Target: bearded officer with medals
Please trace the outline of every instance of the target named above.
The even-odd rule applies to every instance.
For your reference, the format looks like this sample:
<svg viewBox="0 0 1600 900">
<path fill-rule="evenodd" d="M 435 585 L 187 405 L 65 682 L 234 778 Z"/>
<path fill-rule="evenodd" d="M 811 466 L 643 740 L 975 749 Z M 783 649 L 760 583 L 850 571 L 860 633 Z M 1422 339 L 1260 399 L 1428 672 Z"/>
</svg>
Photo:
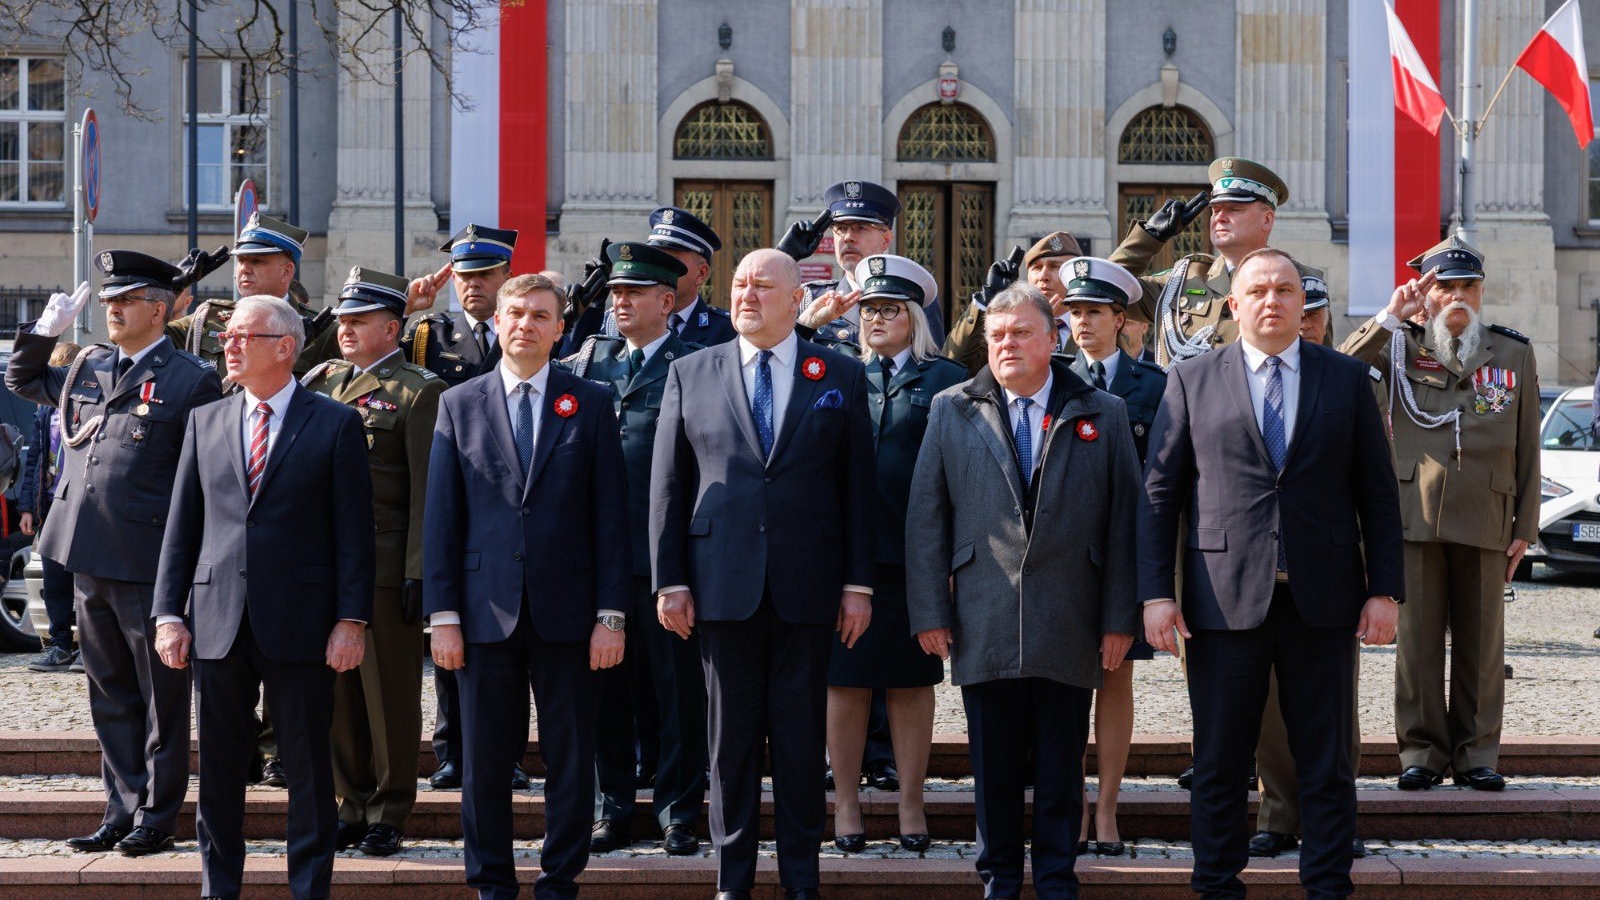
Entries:
<svg viewBox="0 0 1600 900">
<path fill-rule="evenodd" d="M 352 270 L 334 310 L 342 359 L 322 363 L 302 381 L 307 388 L 355 408 L 362 417 L 372 480 L 378 566 L 372 616 L 365 630 L 366 651 L 358 667 L 335 676 L 332 739 L 334 789 L 340 800 L 336 849 L 354 846 L 366 855 L 387 856 L 397 852 L 416 798 L 421 712 L 420 678 L 423 647 L 421 602 L 423 508 L 429 456 L 438 404 L 446 383 L 425 368 L 407 362 L 400 346 L 409 281 L 402 277 L 359 267 Z"/>
<path fill-rule="evenodd" d="M 450 254 L 450 262 L 436 273 L 410 282 L 407 301 L 414 307 L 421 302 L 429 305 L 447 280 L 452 282 L 461 311 L 432 311 L 414 318 L 401 343 L 409 362 L 427 368 L 452 387 L 493 368 L 501 357 L 493 320 L 498 290 L 510 276 L 510 264 L 518 234 L 515 230 L 498 229 L 470 223 L 438 249 Z"/>
<path fill-rule="evenodd" d="M 630 845 L 640 762 L 654 762 L 653 813 L 662 831 L 664 848 L 670 855 L 691 855 L 700 850 L 696 828 L 705 797 L 707 752 L 705 684 L 697 633 L 686 640 L 668 632 L 656 618 L 650 580 L 649 523 L 650 476 L 656 431 L 669 365 L 701 347 L 685 342 L 669 321 L 678 306 L 675 291 L 688 274 L 685 257 L 652 243 L 618 243 L 608 245 L 610 312 L 620 333 L 618 337 L 591 336 L 565 364 L 576 374 L 612 389 L 629 483 L 629 517 L 635 608 L 628 611 L 627 648 L 622 664 L 603 672 L 596 750 L 598 789 L 590 852 L 608 852 Z M 658 748 L 654 761 L 640 760 L 636 750 Z"/>
<path fill-rule="evenodd" d="M 1401 609 L 1397 647 L 1395 722 L 1402 767 L 1400 789 L 1429 789 L 1449 770 L 1455 784 L 1488 791 L 1502 790 L 1506 780 L 1497 772 L 1504 705 L 1504 589 L 1538 531 L 1540 502 L 1540 416 L 1535 354 L 1526 337 L 1510 329 L 1482 321 L 1483 255 L 1454 235 L 1409 262 L 1422 275 L 1396 288 L 1386 309 L 1345 340 L 1339 349 L 1371 364 L 1389 425 L 1403 513 L 1407 603 Z M 1448 687 L 1444 644 L 1447 632 L 1451 643 Z M 1409 321 L 1426 310 L 1426 326 Z"/>
<path fill-rule="evenodd" d="M 84 853 L 117 850 L 132 857 L 171 849 L 188 783 L 190 744 L 190 672 L 163 666 L 155 650 L 154 587 L 168 509 L 189 411 L 221 397 L 221 382 L 215 368 L 176 347 L 163 333 L 168 308 L 185 284 L 183 271 L 161 260 L 131 250 L 107 250 L 96 258 L 104 279 L 99 294 L 111 343 L 85 347 L 69 367 L 49 367 L 48 357 L 91 294 L 86 282 L 71 295 L 54 293 L 37 321 L 21 325 L 5 375 L 6 386 L 23 399 L 61 409 L 63 460 L 52 509 L 39 536 L 38 551 L 74 573 L 78 631 L 93 723 L 100 748 L 107 803 L 102 823 L 94 833 L 67 842 Z"/>
</svg>

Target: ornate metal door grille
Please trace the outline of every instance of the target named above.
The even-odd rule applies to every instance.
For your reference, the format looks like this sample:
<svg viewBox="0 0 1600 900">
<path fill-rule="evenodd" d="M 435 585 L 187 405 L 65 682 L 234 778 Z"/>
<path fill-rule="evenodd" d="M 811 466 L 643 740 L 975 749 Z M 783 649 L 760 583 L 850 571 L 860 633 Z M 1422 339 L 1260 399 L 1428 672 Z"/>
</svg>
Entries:
<svg viewBox="0 0 1600 900">
<path fill-rule="evenodd" d="M 1184 107 L 1151 107 L 1137 114 L 1121 134 L 1118 149 L 1118 162 L 1142 164 L 1207 165 L 1215 157 L 1214 144 L 1209 130 L 1199 116 Z"/>
<path fill-rule="evenodd" d="M 1119 235 L 1126 235 L 1134 222 L 1147 220 L 1167 199 L 1187 200 L 1203 188 L 1198 185 L 1121 185 L 1119 191 L 1120 226 Z M 1148 271 L 1153 273 L 1168 269 L 1181 257 L 1196 253 L 1212 253 L 1213 249 L 1208 236 L 1207 217 L 1203 214 L 1191 226 L 1167 244 L 1163 251 L 1152 260 Z"/>
<path fill-rule="evenodd" d="M 710 276 L 702 291 L 703 298 L 717 306 L 727 307 L 732 274 L 742 256 L 753 250 L 771 246 L 772 186 L 771 182 L 753 182 L 682 180 L 675 185 L 676 204 L 710 224 L 722 240 L 722 250 L 714 255 Z"/>
<path fill-rule="evenodd" d="M 688 113 L 678 127 L 674 142 L 674 156 L 678 159 L 767 160 L 772 158 L 771 136 L 767 124 L 753 108 L 738 102 L 719 103 L 709 102 L 697 106 Z"/>
<path fill-rule="evenodd" d="M 928 182 L 924 183 L 901 183 L 899 190 L 903 210 L 897 229 L 898 254 L 917 261 L 933 274 L 939 286 L 941 305 L 947 325 L 966 302 L 969 295 L 981 287 L 993 254 L 994 201 L 992 185 L 983 183 Z"/>
<path fill-rule="evenodd" d="M 916 110 L 902 128 L 898 142 L 898 159 L 902 161 L 971 162 L 992 162 L 995 158 L 994 140 L 988 123 L 976 110 L 961 104 L 946 105 L 933 103 Z"/>
</svg>

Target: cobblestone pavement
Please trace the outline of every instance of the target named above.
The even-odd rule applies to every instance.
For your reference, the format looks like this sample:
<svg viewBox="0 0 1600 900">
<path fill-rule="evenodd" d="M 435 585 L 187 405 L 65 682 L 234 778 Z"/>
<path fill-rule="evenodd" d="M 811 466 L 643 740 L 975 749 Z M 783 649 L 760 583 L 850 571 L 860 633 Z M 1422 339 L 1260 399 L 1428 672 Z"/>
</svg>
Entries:
<svg viewBox="0 0 1600 900">
<path fill-rule="evenodd" d="M 1600 641 L 1591 636 L 1600 621 L 1600 578 L 1556 574 L 1536 565 L 1534 581 L 1517 583 L 1519 599 L 1507 608 L 1507 661 L 1515 670 L 1507 686 L 1506 735 L 1600 735 L 1600 704 L 1594 703 L 1595 684 L 1600 683 Z M 82 675 L 33 673 L 25 669 L 33 654 L 2 654 L 0 662 L 0 730 L 82 730 L 92 728 Z M 1184 684 L 1178 660 L 1166 655 L 1136 665 L 1136 734 L 1187 734 L 1191 727 Z M 1367 735 L 1392 734 L 1393 648 L 1363 648 L 1360 705 L 1360 729 Z M 966 731 L 959 690 L 946 683 L 937 688 L 936 732 L 957 733 Z M 424 734 L 431 734 L 435 706 L 430 668 L 424 676 Z"/>
</svg>

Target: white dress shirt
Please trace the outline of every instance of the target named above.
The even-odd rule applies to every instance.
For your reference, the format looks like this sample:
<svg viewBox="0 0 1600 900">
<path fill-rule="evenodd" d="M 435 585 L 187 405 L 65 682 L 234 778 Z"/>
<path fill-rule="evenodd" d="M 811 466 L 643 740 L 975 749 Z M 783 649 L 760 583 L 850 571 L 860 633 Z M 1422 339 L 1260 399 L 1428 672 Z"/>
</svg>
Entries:
<svg viewBox="0 0 1600 900">
<path fill-rule="evenodd" d="M 366 371 L 379 368 L 384 362 L 396 354 L 401 352 L 401 348 L 397 347 L 394 350 L 374 362 L 369 366 L 364 368 L 358 365 L 352 364 L 351 379 L 359 375 Z"/>
<path fill-rule="evenodd" d="M 652 358 L 665 342 L 671 332 L 670 327 L 654 340 L 641 347 L 637 345 L 630 339 L 625 338 L 626 345 L 630 354 L 635 350 L 643 350 L 643 360 L 646 364 Z"/>
<path fill-rule="evenodd" d="M 157 340 L 153 341 L 142 349 L 130 355 L 125 353 L 119 348 L 115 365 L 120 365 L 122 359 L 126 358 L 131 360 L 133 364 L 129 370 L 130 372 L 139 365 L 144 358 L 149 354 L 160 340 L 159 336 Z M 113 367 L 113 375 L 117 369 Z"/>
<path fill-rule="evenodd" d="M 497 342 L 497 335 L 493 318 L 479 320 L 463 310 L 462 316 L 468 324 L 468 328 L 476 339 L 476 327 L 480 322 L 487 325 L 485 339 L 491 351 Z"/>
<path fill-rule="evenodd" d="M 1045 432 L 1043 426 L 1053 382 L 1053 371 L 1047 377 L 1040 390 L 1027 398 L 1034 402 L 1028 411 L 1030 424 L 1031 450 L 1030 472 L 1036 472 L 1044 444 Z M 1018 401 L 1024 397 L 1007 389 L 1003 389 L 1008 411 L 1008 419 L 1013 437 L 1021 419 L 1022 406 Z"/>
<path fill-rule="evenodd" d="M 1279 368 L 1283 386 L 1283 412 L 1286 448 L 1292 444 L 1297 412 L 1300 382 L 1301 340 L 1297 338 L 1289 347 L 1277 354 L 1280 361 Z M 1241 338 L 1240 343 L 1246 365 L 1246 374 L 1254 414 L 1261 433 L 1265 436 L 1264 421 L 1265 397 L 1271 368 L 1266 363 L 1268 355 Z"/>
<path fill-rule="evenodd" d="M 798 339 L 792 332 L 786 338 L 773 348 L 769 366 L 771 370 L 773 394 L 773 435 L 775 440 L 781 431 L 789 399 L 793 392 Z M 753 411 L 759 355 L 761 350 L 741 335 L 737 338 L 748 409 Z"/>
<path fill-rule="evenodd" d="M 1107 390 L 1119 371 L 1121 352 L 1114 350 L 1107 357 L 1099 361 L 1103 368 L 1105 385 Z M 1096 361 L 1080 348 L 1080 352 L 1084 356 L 1086 367 L 1091 366 Z"/>
<path fill-rule="evenodd" d="M 681 317 L 680 324 L 676 330 L 681 335 L 682 330 L 691 322 L 696 311 L 702 301 L 697 295 L 691 302 L 682 309 L 669 314 L 668 321 L 669 330 L 672 328 L 671 323 L 671 316 L 677 316 Z M 650 358 L 647 353 L 646 359 Z"/>
<path fill-rule="evenodd" d="M 268 440 L 266 453 L 269 459 L 278 436 L 281 431 L 284 418 L 296 386 L 296 382 L 292 377 L 280 391 L 265 400 L 272 411 L 268 419 Z M 245 399 L 241 424 L 241 440 L 245 455 L 244 463 L 248 472 L 248 456 L 251 443 L 251 434 L 255 423 L 257 406 L 263 401 L 247 389 L 243 392 Z"/>
</svg>

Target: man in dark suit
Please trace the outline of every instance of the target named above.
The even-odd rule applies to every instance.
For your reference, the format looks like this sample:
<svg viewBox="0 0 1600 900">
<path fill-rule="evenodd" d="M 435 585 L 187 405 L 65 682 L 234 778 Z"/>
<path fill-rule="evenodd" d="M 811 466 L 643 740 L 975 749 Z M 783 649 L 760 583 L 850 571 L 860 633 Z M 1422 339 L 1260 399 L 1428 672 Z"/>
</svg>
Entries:
<svg viewBox="0 0 1600 900">
<path fill-rule="evenodd" d="M 833 633 L 850 646 L 868 625 L 874 558 L 870 527 L 873 457 L 864 368 L 860 362 L 797 338 L 794 318 L 804 295 L 796 262 L 777 250 L 758 250 L 744 257 L 733 279 L 732 306 L 738 340 L 679 359 L 669 368 L 652 464 L 650 540 L 660 623 L 685 639 L 699 625 L 701 654 L 708 686 L 712 839 L 719 853 L 718 900 L 748 900 L 754 881 L 764 743 L 770 745 L 776 809 L 779 877 L 791 900 L 816 898 L 819 844 L 824 826 L 823 772 L 827 670 Z"/>
<path fill-rule="evenodd" d="M 1246 772 L 1258 735 L 1270 672 L 1277 675 L 1280 705 L 1299 777 L 1304 836 L 1299 873 L 1309 899 L 1351 895 L 1350 852 L 1356 821 L 1354 778 L 1348 755 L 1354 698 L 1350 638 L 1353 632 L 1370 645 L 1392 642 L 1404 583 L 1398 498 L 1386 437 L 1365 364 L 1299 338 L 1304 298 L 1299 269 L 1286 253 L 1264 247 L 1245 256 L 1233 274 L 1229 303 L 1241 340 L 1173 367 L 1151 436 L 1144 498 L 1139 510 L 1139 588 L 1149 643 L 1175 653 L 1175 633 L 1185 637 L 1196 757 L 1192 798 L 1193 890 L 1207 898 L 1244 898 L 1238 874 L 1247 864 Z M 1179 523 L 1187 520 L 1181 609 L 1174 588 Z"/>
<path fill-rule="evenodd" d="M 157 573 L 154 610 L 160 660 L 175 670 L 194 662 L 201 780 L 196 827 L 202 863 L 202 897 L 238 898 L 244 866 L 244 792 L 255 736 L 252 717 L 260 690 L 270 704 L 288 781 L 288 883 L 294 900 L 328 897 L 337 818 L 329 736 L 335 673 L 355 668 L 363 658 L 365 625 L 371 619 L 375 560 L 371 487 L 361 418 L 354 410 L 298 386 L 292 374 L 303 336 L 298 313 L 281 298 L 257 296 L 240 300 L 222 337 L 228 378 L 243 390 L 193 413 L 185 436 Z"/>
<path fill-rule="evenodd" d="M 549 355 L 562 330 L 560 293 L 544 275 L 522 275 L 502 285 L 494 318 L 503 356 L 496 368 L 442 395 L 429 465 L 424 536 L 424 608 L 431 620 L 434 665 L 456 672 L 461 699 L 464 781 L 461 815 L 466 847 L 466 880 L 486 900 L 510 900 L 519 892 L 512 854 L 512 805 L 503 783 L 505 767 L 524 751 L 527 689 L 532 685 L 546 770 L 546 831 L 536 898 L 572 898 L 579 892 L 575 880 L 587 863 L 595 777 L 594 738 L 600 670 L 622 662 L 628 591 L 627 477 L 609 390 L 549 365 Z"/>
<path fill-rule="evenodd" d="M 112 344 L 87 347 L 68 368 L 47 365 L 53 347 L 90 295 L 85 283 L 73 295 L 54 294 L 39 319 L 20 328 L 4 381 L 23 399 L 60 408 L 63 460 L 51 510 L 39 539 L 39 552 L 74 573 L 79 636 L 93 722 L 101 749 L 107 801 L 102 827 L 90 835 L 68 841 L 82 852 L 116 849 L 133 856 L 170 849 L 187 785 L 189 757 L 189 678 L 157 663 L 150 612 L 163 533 L 185 422 L 191 411 L 222 396 L 216 369 L 175 347 L 162 331 L 182 273 L 176 266 L 134 251 L 108 250 L 96 257 L 104 279 L 99 295 Z"/>
<path fill-rule="evenodd" d="M 610 303 L 620 337 L 591 336 L 577 354 L 565 361 L 575 374 L 611 388 L 618 417 L 629 486 L 628 517 L 633 565 L 633 592 L 625 662 L 604 672 L 597 741 L 598 801 L 590 844 L 591 852 L 607 852 L 630 844 L 639 766 L 647 761 L 654 772 L 653 807 L 668 854 L 685 855 L 699 852 L 695 828 L 704 799 L 706 784 L 705 681 L 700 667 L 698 639 L 680 640 L 655 622 L 655 597 L 651 589 L 648 532 L 650 475 L 654 442 L 669 365 L 700 347 L 684 343 L 668 323 L 685 266 L 676 255 L 643 243 L 611 244 Z M 640 759 L 645 746 L 660 748 L 651 759 Z"/>
</svg>

